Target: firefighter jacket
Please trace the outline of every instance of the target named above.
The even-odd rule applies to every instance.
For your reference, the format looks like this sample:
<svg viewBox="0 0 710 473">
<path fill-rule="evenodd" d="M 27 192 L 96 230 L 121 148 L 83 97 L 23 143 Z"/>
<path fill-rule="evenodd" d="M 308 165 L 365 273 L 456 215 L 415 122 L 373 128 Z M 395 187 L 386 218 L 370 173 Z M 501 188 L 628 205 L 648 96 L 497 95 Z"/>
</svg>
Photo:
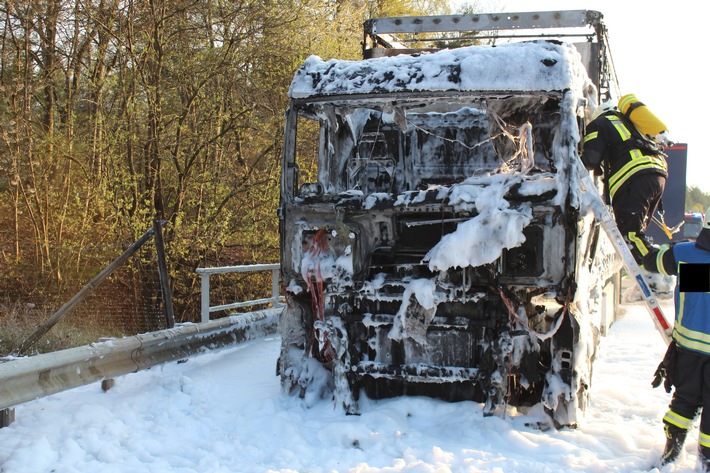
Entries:
<svg viewBox="0 0 710 473">
<path fill-rule="evenodd" d="M 589 123 L 584 140 L 584 146 L 581 158 L 587 169 L 593 170 L 597 173 L 604 175 L 608 193 L 612 199 L 615 194 L 631 177 L 640 173 L 655 173 L 667 177 L 667 164 L 662 151 L 652 142 L 642 137 L 629 120 L 616 112 L 609 111 Z"/>
<path fill-rule="evenodd" d="M 676 285 L 674 297 L 676 315 L 673 333 L 673 338 L 680 347 L 706 355 L 710 355 L 710 300 L 710 292 L 681 292 L 682 282 L 679 278 Z M 710 251 L 704 249 L 694 242 L 684 242 L 655 249 L 644 258 L 644 267 L 649 271 L 670 275 L 684 275 L 680 265 L 689 264 L 700 264 L 710 268 Z M 710 230 L 702 230 L 706 233 Z"/>
</svg>

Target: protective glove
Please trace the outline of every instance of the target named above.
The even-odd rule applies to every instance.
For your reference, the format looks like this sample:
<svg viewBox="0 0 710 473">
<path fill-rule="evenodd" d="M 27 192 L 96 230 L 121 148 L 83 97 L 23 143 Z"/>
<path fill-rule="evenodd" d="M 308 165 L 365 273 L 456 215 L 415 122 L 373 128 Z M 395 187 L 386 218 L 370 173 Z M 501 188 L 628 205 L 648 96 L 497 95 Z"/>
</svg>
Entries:
<svg viewBox="0 0 710 473">
<path fill-rule="evenodd" d="M 666 385 L 667 383 L 667 379 L 666 377 L 667 375 L 663 360 L 658 366 L 654 374 L 654 378 L 652 382 L 652 388 L 656 388 L 665 380 L 664 386 L 667 392 L 671 392 Z"/>
<path fill-rule="evenodd" d="M 662 361 L 654 374 L 654 378 L 652 382 L 652 387 L 657 388 L 662 382 L 667 393 L 671 392 L 673 386 L 675 366 L 676 364 L 676 345 L 674 339 L 670 343 Z"/>
</svg>

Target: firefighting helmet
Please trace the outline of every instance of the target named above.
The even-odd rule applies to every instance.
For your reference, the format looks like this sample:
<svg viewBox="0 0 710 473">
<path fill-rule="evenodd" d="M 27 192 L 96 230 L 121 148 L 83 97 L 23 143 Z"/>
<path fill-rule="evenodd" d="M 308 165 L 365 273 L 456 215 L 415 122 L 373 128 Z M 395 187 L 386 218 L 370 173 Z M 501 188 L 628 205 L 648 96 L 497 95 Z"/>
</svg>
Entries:
<svg viewBox="0 0 710 473">
<path fill-rule="evenodd" d="M 610 100 L 605 102 L 604 102 L 597 106 L 592 114 L 591 119 L 593 120 L 597 118 L 603 114 L 609 111 L 617 109 L 616 103 Z"/>
</svg>

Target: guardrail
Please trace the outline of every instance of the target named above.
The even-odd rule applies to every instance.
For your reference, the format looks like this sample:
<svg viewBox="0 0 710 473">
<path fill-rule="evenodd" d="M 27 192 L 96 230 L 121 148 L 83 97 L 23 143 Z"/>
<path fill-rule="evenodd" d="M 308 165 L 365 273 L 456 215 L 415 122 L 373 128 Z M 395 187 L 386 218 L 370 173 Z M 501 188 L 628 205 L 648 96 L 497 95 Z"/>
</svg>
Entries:
<svg viewBox="0 0 710 473">
<path fill-rule="evenodd" d="M 164 330 L 27 357 L 14 357 L 0 358 L 0 429 L 14 421 L 14 406 L 25 402 L 98 381 L 112 382 L 112 378 L 146 369 L 156 365 L 189 357 L 203 351 L 258 338 L 277 332 L 283 298 L 279 296 L 279 264 L 248 265 L 197 269 L 202 278 L 201 322 L 196 324 L 188 323 Z M 214 274 L 261 271 L 272 271 L 272 297 L 209 307 L 209 277 Z M 264 304 L 272 303 L 272 308 L 246 313 L 237 314 L 209 321 L 209 313 Z M 106 383 L 105 390 L 112 384 Z"/>
<path fill-rule="evenodd" d="M 199 324 L 184 324 L 168 329 L 34 356 L 4 359 L 0 364 L 0 409 L 5 409 L 32 400 L 77 387 L 131 373 L 160 364 L 185 358 L 206 350 L 239 343 L 273 334 L 277 332 L 280 308 L 272 308 L 254 312 L 239 314 Z"/>
<path fill-rule="evenodd" d="M 275 306 L 279 306 L 283 302 L 283 298 L 279 294 L 279 274 L 280 264 L 256 264 L 254 265 L 245 265 L 209 268 L 197 268 L 196 272 L 201 275 L 201 322 L 206 322 L 210 320 L 210 313 L 215 312 L 238 308 L 248 307 L 256 305 L 271 303 Z M 236 272 L 246 272 L 265 271 L 269 269 L 272 273 L 272 296 L 268 298 L 233 303 L 215 306 L 210 306 L 210 276 L 216 274 L 222 274 Z"/>
</svg>

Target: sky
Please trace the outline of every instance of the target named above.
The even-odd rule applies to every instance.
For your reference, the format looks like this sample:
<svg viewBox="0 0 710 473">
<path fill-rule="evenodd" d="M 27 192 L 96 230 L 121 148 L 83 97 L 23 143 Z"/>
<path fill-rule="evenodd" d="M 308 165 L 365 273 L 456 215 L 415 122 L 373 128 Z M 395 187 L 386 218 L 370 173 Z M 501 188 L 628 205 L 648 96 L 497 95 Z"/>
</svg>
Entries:
<svg viewBox="0 0 710 473">
<path fill-rule="evenodd" d="M 702 140 L 707 136 L 706 109 L 701 91 L 706 89 L 705 68 L 707 52 L 706 21 L 710 12 L 710 5 L 702 2 L 681 1 L 674 3 L 657 0 L 491 0 L 481 2 L 482 5 L 497 5 L 496 10 L 511 12 L 566 10 L 594 10 L 602 13 L 607 27 L 613 56 L 622 94 L 633 93 L 669 127 L 669 138 L 676 143 L 686 143 L 688 147 L 687 184 L 698 187 L 706 193 L 710 193 L 710 160 L 706 155 L 706 145 Z M 453 1 L 452 5 L 468 2 Z"/>
<path fill-rule="evenodd" d="M 607 336 L 602 338 L 595 366 L 589 407 L 578 428 L 540 431 L 527 425 L 543 420 L 540 413 L 509 410 L 500 416 L 483 417 L 481 404 L 470 402 L 449 403 L 420 396 L 378 400 L 361 399 L 361 416 L 346 416 L 327 399 L 306 408 L 302 399 L 283 396 L 275 369 L 281 341 L 276 335 L 191 358 L 186 363 L 170 363 L 117 378 L 115 388 L 103 393 L 99 382 L 16 406 L 16 422 L 0 430 L 0 473 L 125 473 L 346 473 L 472 473 L 641 472 L 684 473 L 694 471 L 697 454 L 697 428 L 692 430 L 679 461 L 660 470 L 652 468 L 664 445 L 662 419 L 671 397 L 661 388 L 653 389 L 649 383 L 666 347 L 642 304 L 635 302 L 625 304 Z M 673 316 L 672 299 L 662 299 L 661 305 L 668 318 Z"/>
</svg>

